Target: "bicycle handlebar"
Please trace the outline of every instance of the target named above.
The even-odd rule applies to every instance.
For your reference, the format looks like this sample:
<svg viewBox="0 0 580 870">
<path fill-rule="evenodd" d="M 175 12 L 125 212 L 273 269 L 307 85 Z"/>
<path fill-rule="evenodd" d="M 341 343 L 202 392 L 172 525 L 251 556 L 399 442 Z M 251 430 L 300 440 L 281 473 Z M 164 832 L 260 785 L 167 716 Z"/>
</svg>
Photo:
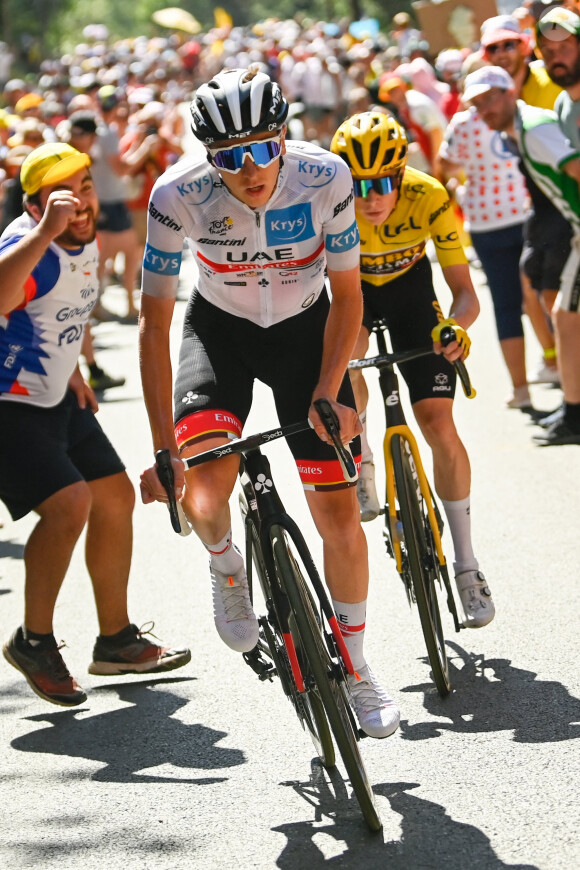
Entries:
<svg viewBox="0 0 580 870">
<path fill-rule="evenodd" d="M 228 455 L 239 454 L 256 449 L 279 438 L 285 438 L 307 430 L 310 424 L 308 420 L 275 428 L 240 439 L 235 439 L 227 444 L 181 460 L 185 467 L 190 468 Z M 192 531 L 180 504 L 175 497 L 174 484 L 174 477 L 169 450 L 164 449 L 156 452 L 155 458 L 158 477 L 168 495 L 168 506 L 173 530 L 184 536 Z M 342 444 L 339 435 L 339 420 L 327 399 L 317 399 L 314 404 L 325 427 L 331 438 L 346 479 L 350 482 L 356 481 L 357 477 L 356 467 L 349 447 Z"/>
<path fill-rule="evenodd" d="M 433 346 L 384 354 L 369 358 L 355 360 L 351 360 L 348 365 L 348 369 L 361 369 L 373 367 L 379 368 L 407 362 L 433 353 Z M 461 360 L 457 360 L 453 364 L 467 398 L 472 398 L 476 397 L 476 391 L 471 382 L 466 366 Z M 454 330 L 449 327 L 441 331 L 441 343 L 446 346 L 456 339 Z"/>
</svg>

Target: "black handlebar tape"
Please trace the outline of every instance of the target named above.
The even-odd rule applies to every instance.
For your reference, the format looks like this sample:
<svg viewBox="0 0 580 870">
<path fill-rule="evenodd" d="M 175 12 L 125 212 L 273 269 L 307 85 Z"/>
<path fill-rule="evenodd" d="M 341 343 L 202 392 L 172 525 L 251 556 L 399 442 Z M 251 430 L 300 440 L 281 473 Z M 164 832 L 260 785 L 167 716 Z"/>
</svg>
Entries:
<svg viewBox="0 0 580 870">
<path fill-rule="evenodd" d="M 453 364 L 457 374 L 460 379 L 466 397 L 471 398 L 475 397 L 475 390 L 471 383 L 469 374 L 465 365 L 461 360 L 457 360 Z M 446 346 L 456 340 L 456 335 L 455 330 L 451 327 L 445 327 L 441 330 L 440 337 L 441 345 Z"/>
<path fill-rule="evenodd" d="M 358 477 L 355 463 L 351 452 L 349 448 L 343 444 L 340 438 L 340 430 L 338 418 L 328 400 L 322 398 L 314 401 L 313 403 L 327 431 L 331 438 L 342 468 L 349 482 L 354 482 Z"/>
</svg>

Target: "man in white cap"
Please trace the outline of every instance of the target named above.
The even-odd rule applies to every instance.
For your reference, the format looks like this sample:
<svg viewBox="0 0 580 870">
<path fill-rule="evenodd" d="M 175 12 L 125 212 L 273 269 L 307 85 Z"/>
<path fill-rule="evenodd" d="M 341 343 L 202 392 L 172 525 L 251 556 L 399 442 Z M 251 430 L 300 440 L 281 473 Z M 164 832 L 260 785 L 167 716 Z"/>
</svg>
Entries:
<svg viewBox="0 0 580 870">
<path fill-rule="evenodd" d="M 578 241 L 580 234 L 580 151 L 571 145 L 561 128 L 555 113 L 516 100 L 515 84 L 504 69 L 492 66 L 483 68 L 467 76 L 464 87 L 464 101 L 473 105 L 484 120 L 491 128 L 502 132 L 506 139 L 518 152 L 526 169 L 537 186 L 556 206 L 571 225 L 575 238 L 567 261 L 561 276 L 558 309 L 577 313 L 580 300 L 580 245 Z M 577 388 L 580 387 L 580 368 L 577 363 L 579 342 L 576 335 L 572 343 L 563 335 L 558 336 L 562 386 L 566 404 L 577 405 L 562 419 L 558 420 L 541 436 L 535 436 L 534 440 L 543 445 L 580 443 L 580 398 L 575 402 Z"/>
</svg>

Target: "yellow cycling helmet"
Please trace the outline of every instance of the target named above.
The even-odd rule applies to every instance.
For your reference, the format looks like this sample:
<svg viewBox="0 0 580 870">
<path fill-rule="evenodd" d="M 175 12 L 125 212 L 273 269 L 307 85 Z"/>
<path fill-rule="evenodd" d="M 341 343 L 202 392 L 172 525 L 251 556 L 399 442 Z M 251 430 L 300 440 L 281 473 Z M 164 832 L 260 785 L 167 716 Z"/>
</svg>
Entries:
<svg viewBox="0 0 580 870">
<path fill-rule="evenodd" d="M 383 175 L 394 175 L 404 170 L 407 161 L 408 151 L 408 139 L 404 129 L 393 116 L 379 111 L 370 111 L 354 115 L 342 123 L 334 135 L 331 144 L 331 151 L 340 156 L 349 166 L 354 177 L 362 179 L 379 177 Z"/>
</svg>

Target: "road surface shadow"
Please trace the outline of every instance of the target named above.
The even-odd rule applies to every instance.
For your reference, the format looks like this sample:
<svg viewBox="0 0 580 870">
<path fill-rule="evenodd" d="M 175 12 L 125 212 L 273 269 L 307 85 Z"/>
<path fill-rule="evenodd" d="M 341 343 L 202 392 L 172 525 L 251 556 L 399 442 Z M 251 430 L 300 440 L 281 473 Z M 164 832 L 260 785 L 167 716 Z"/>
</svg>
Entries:
<svg viewBox="0 0 580 870">
<path fill-rule="evenodd" d="M 512 666 L 510 660 L 498 658 L 486 659 L 483 654 L 469 653 L 456 643 L 448 640 L 447 645 L 458 655 L 450 660 L 450 673 L 453 691 L 447 698 L 442 699 L 431 683 L 405 687 L 402 692 L 424 692 L 424 709 L 439 720 L 413 723 L 401 721 L 401 737 L 408 740 L 419 740 L 437 737 L 445 730 L 462 733 L 475 733 L 514 730 L 513 741 L 527 743 L 543 743 L 570 740 L 580 738 L 580 700 L 571 695 L 561 683 L 536 679 L 537 673 Z"/>
<path fill-rule="evenodd" d="M 374 787 L 375 794 L 386 797 L 393 811 L 400 816 L 400 838 L 385 842 L 382 833 L 373 834 L 367 829 L 355 798 L 350 796 L 338 772 L 325 771 L 318 760 L 313 760 L 310 779 L 306 783 L 294 782 L 282 783 L 291 787 L 313 807 L 314 815 L 312 822 L 288 823 L 271 829 L 284 835 L 288 840 L 275 864 L 282 870 L 294 870 L 298 866 L 313 868 L 329 866 L 347 868 L 363 867 L 367 870 L 433 870 L 502 870 L 540 870 L 534 864 L 506 864 L 495 853 L 487 836 L 477 826 L 453 820 L 442 806 L 411 794 L 410 790 L 420 787 L 418 783 L 384 783 Z"/>
<path fill-rule="evenodd" d="M 99 762 L 103 766 L 94 773 L 80 775 L 101 782 L 134 783 L 153 783 L 168 782 L 206 785 L 225 781 L 227 777 L 166 776 L 140 772 L 167 765 L 187 771 L 221 769 L 246 763 L 242 750 L 216 746 L 228 733 L 209 728 L 201 724 L 187 725 L 174 718 L 174 713 L 191 701 L 161 687 L 193 679 L 178 677 L 100 687 L 92 691 L 117 693 L 121 700 L 132 705 L 100 714 L 78 718 L 79 713 L 87 711 L 80 708 L 26 717 L 32 722 L 48 722 L 47 727 L 16 738 L 10 745 L 19 752 L 44 753 Z"/>
<path fill-rule="evenodd" d="M 23 559 L 24 555 L 24 545 L 16 542 L 11 539 L 9 540 L 0 540 L 0 558 Z"/>
</svg>

